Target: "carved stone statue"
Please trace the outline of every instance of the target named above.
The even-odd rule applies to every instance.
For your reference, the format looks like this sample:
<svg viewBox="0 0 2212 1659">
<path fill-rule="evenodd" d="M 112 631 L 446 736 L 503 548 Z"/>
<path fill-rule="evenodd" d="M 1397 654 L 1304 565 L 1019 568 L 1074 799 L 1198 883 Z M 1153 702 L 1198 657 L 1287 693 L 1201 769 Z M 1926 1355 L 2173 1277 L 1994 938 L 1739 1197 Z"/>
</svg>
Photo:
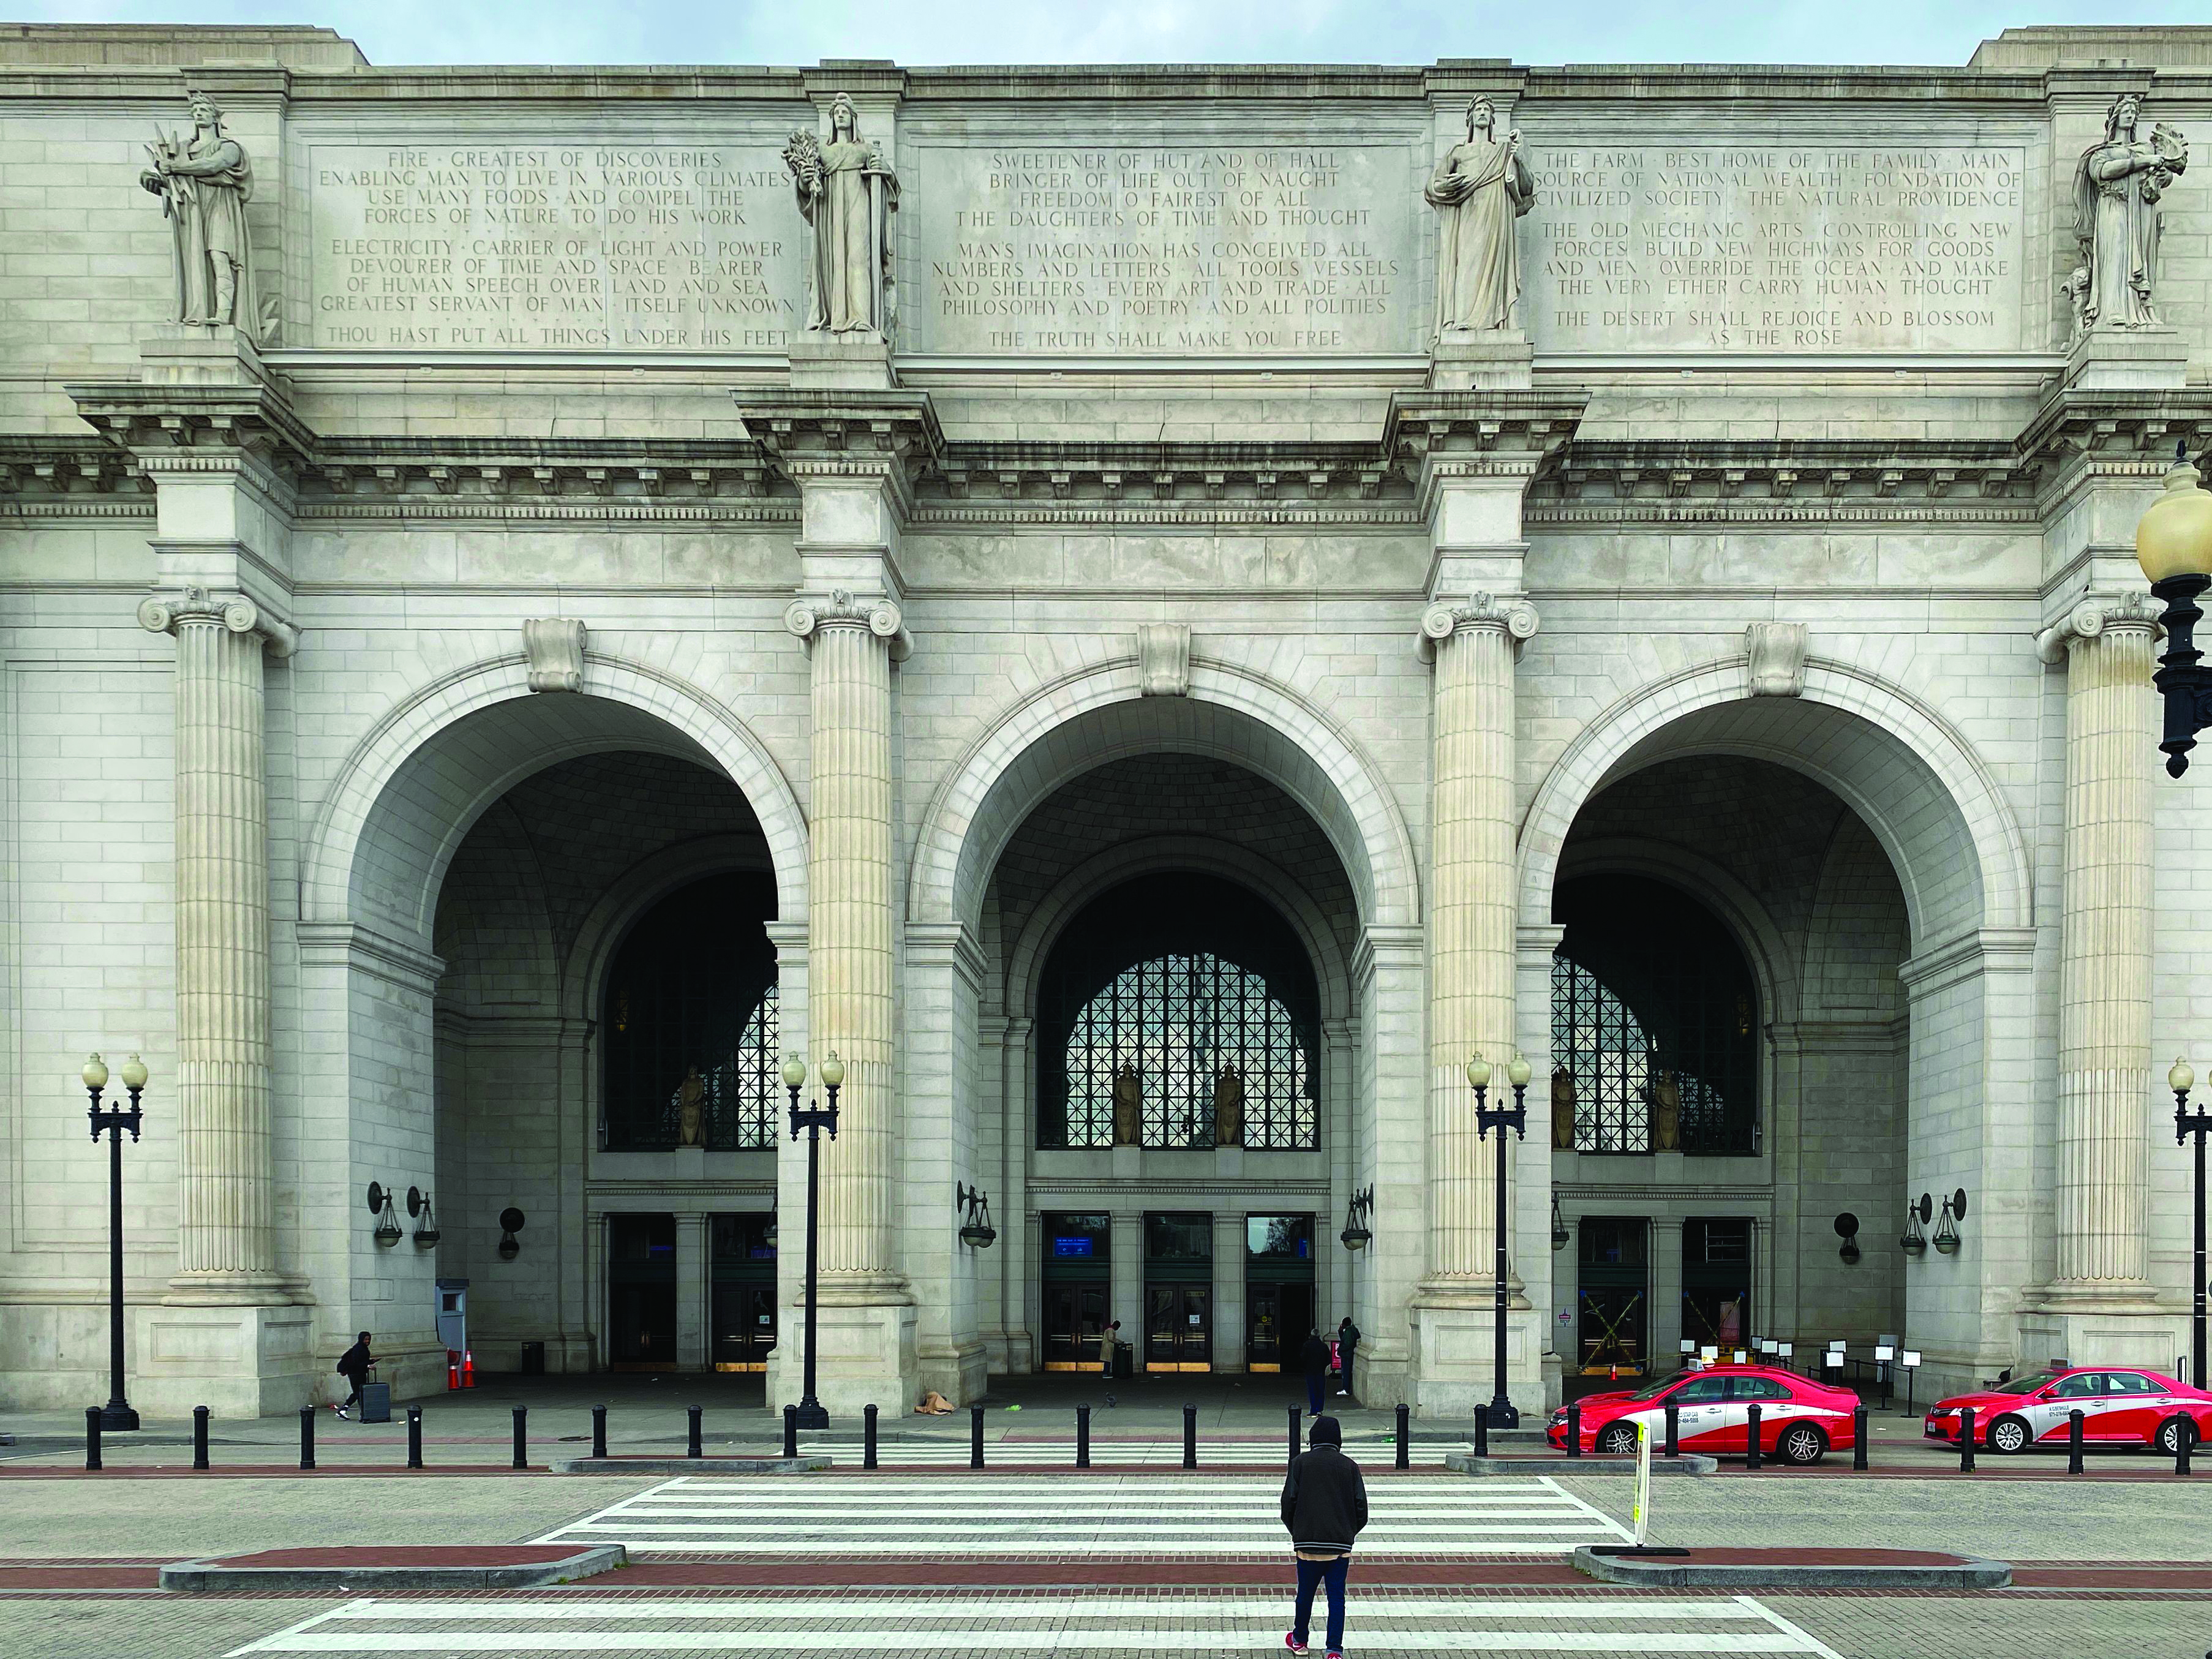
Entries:
<svg viewBox="0 0 2212 1659">
<path fill-rule="evenodd" d="M 899 181 L 878 146 L 862 139 L 851 100 L 841 93 L 831 103 L 831 139 L 824 145 L 810 131 L 793 131 L 783 155 L 793 179 L 799 208 L 812 229 L 808 325 L 810 331 L 836 333 L 872 332 L 889 338 L 896 303 L 890 219 L 899 202 Z"/>
<path fill-rule="evenodd" d="M 1494 140 L 1495 108 L 1487 99 L 1478 98 L 1468 112 L 1468 140 L 1446 154 L 1424 191 L 1425 198 L 1443 217 L 1434 331 L 1438 337 L 1449 331 L 1490 331 L 1511 328 L 1521 283 L 1515 222 L 1534 204 L 1534 179 L 1517 154 L 1522 137 L 1516 130 L 1502 143 Z"/>
<path fill-rule="evenodd" d="M 2162 123 L 2154 125 L 2146 139 L 2137 140 L 2141 99 L 2130 93 L 2118 99 L 2108 114 L 2104 138 L 2083 152 L 2075 180 L 2075 229 L 2087 282 L 2075 292 L 2076 329 L 2149 327 L 2157 323 L 2153 305 L 2160 223 L 2158 204 L 2165 191 L 2187 165 L 2187 143 L 2181 134 Z"/>
<path fill-rule="evenodd" d="M 1652 1133 L 1656 1150 L 1665 1152 L 1679 1151 L 1680 1143 L 1680 1091 L 1679 1082 L 1672 1072 L 1662 1072 L 1652 1092 Z"/>
<path fill-rule="evenodd" d="M 1575 1148 L 1577 1099 L 1573 1075 L 1565 1065 L 1555 1066 L 1552 1080 L 1552 1104 L 1553 1146 L 1555 1150 L 1570 1151 Z"/>
<path fill-rule="evenodd" d="M 689 1068 L 678 1090 L 679 1145 L 685 1147 L 702 1146 L 706 1086 L 695 1065 Z"/>
<path fill-rule="evenodd" d="M 252 197 L 253 179 L 250 160 L 240 143 L 222 134 L 220 111 L 205 92 L 188 94 L 194 132 L 189 140 L 159 136 L 145 148 L 154 165 L 141 174 L 142 187 L 161 198 L 170 224 L 177 290 L 175 321 L 207 327 L 232 325 L 255 344 L 267 337 L 255 287 L 245 204 Z"/>
<path fill-rule="evenodd" d="M 1113 1086 L 1114 1115 L 1113 1138 L 1115 1146 L 1138 1146 L 1141 1142 L 1143 1087 L 1140 1076 L 1133 1065 L 1126 1063 L 1116 1073 Z"/>
<path fill-rule="evenodd" d="M 1213 1103 L 1215 1145 L 1223 1147 L 1243 1146 L 1244 1126 L 1244 1087 L 1240 1073 L 1231 1067 L 1224 1066 L 1215 1084 Z"/>
</svg>

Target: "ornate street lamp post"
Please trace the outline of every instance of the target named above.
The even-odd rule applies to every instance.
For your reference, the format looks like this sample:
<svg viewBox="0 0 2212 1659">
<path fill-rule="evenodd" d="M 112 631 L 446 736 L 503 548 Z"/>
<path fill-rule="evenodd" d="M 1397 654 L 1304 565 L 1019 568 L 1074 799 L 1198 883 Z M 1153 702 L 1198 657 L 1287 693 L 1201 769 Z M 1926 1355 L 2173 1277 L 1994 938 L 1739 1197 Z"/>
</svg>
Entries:
<svg viewBox="0 0 2212 1659">
<path fill-rule="evenodd" d="M 1492 1127 L 1498 1129 L 1495 1194 L 1494 1316 L 1493 1397 L 1488 1407 L 1488 1425 L 1492 1430 L 1517 1428 L 1520 1418 L 1507 1393 L 1507 1148 L 1504 1131 L 1509 1127 L 1525 1140 L 1525 1091 L 1533 1072 L 1529 1063 L 1517 1050 L 1506 1070 L 1516 1103 L 1511 1108 L 1489 1109 L 1486 1100 L 1492 1067 L 1478 1053 L 1468 1063 L 1465 1073 L 1475 1095 L 1479 1138 L 1486 1139 Z"/>
<path fill-rule="evenodd" d="M 828 1107 L 799 1107 L 799 1094 L 806 1081 L 808 1067 L 802 1057 L 787 1058 L 781 1073 L 789 1093 L 791 1135 L 795 1141 L 804 1128 L 807 1136 L 807 1224 L 805 1267 L 803 1393 L 796 1409 L 797 1427 L 823 1430 L 830 1425 L 829 1414 L 816 1396 L 816 1348 L 818 1261 L 818 1182 L 820 1133 L 824 1129 L 835 1139 L 838 1120 L 837 1097 L 846 1070 L 834 1050 L 819 1066 L 819 1076 L 828 1093 Z"/>
<path fill-rule="evenodd" d="M 2160 747 L 2167 756 L 2166 770 L 2177 778 L 2187 769 L 2187 752 L 2196 745 L 2195 733 L 2212 722 L 2212 671 L 2193 643 L 2193 629 L 2203 613 L 2196 600 L 2212 583 L 2212 495 L 2198 487 L 2202 474 L 2187 461 L 2185 447 L 2178 442 L 2174 465 L 2165 476 L 2163 493 L 2145 513 L 2136 532 L 2136 555 L 2154 596 L 2166 605 L 2162 618 L 2167 645 L 2154 678 L 2164 702 L 2164 733 Z"/>
<path fill-rule="evenodd" d="M 100 1413 L 102 1431 L 135 1431 L 140 1427 L 139 1416 L 127 1401 L 125 1389 L 121 1131 L 127 1127 L 134 1144 L 139 1139 L 142 1121 L 141 1096 L 149 1073 L 136 1053 L 131 1055 L 122 1069 L 121 1079 L 131 1100 L 128 1109 L 101 1109 L 100 1099 L 110 1074 L 100 1054 L 93 1054 L 80 1073 L 91 1098 L 88 1111 L 91 1136 L 96 1144 L 105 1129 L 110 1145 L 110 1204 L 111 1398 Z"/>
<path fill-rule="evenodd" d="M 2212 1130 L 2212 1111 L 2188 1109 L 2189 1096 L 2196 1080 L 2192 1067 L 2179 1058 L 2167 1073 L 2168 1085 L 2174 1094 L 2177 1145 L 2195 1134 L 2191 1363 L 2193 1385 L 2200 1389 L 2206 1388 L 2207 1285 L 2207 1255 L 2206 1134 Z"/>
</svg>

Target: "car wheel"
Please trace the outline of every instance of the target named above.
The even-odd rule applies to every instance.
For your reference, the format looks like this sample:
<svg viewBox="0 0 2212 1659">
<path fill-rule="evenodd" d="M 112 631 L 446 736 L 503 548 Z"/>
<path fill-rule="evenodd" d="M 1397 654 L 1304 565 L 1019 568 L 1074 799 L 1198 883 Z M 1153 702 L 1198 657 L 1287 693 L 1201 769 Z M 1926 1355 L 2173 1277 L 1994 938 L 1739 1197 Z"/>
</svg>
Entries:
<svg viewBox="0 0 2212 1659">
<path fill-rule="evenodd" d="M 2159 1451 L 2168 1455 L 2178 1455 L 2179 1449 L 2179 1437 L 2185 1419 L 2178 1415 L 2167 1419 L 2160 1424 L 2156 1432 L 2154 1444 Z M 2199 1435 L 2193 1437 L 2192 1445 L 2203 1437 Z"/>
<path fill-rule="evenodd" d="M 1820 1462 L 1827 1449 L 1826 1437 L 1820 1428 L 1809 1423 L 1797 1423 L 1786 1427 L 1778 1439 L 1777 1454 L 1785 1462 L 1796 1467 L 1810 1467 Z"/>
<path fill-rule="evenodd" d="M 1599 1454 L 1609 1455 L 1633 1455 L 1637 1447 L 1637 1434 L 1632 1424 L 1617 1423 L 1607 1426 L 1597 1437 L 1596 1446 Z"/>
<path fill-rule="evenodd" d="M 1985 1443 L 1989 1449 L 2004 1455 L 2016 1454 L 2026 1450 L 2033 1440 L 2030 1425 L 2018 1416 L 2008 1414 L 1997 1417 L 1987 1428 Z"/>
</svg>

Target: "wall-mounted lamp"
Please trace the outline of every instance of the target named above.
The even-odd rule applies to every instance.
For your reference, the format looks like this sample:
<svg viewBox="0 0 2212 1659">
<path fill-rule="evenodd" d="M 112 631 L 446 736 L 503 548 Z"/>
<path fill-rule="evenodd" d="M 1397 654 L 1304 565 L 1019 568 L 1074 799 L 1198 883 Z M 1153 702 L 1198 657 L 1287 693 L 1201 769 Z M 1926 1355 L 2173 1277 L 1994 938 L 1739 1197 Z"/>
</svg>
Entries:
<svg viewBox="0 0 2212 1659">
<path fill-rule="evenodd" d="M 956 1182 L 956 1205 L 964 1208 L 964 1218 L 959 1231 L 961 1243 L 972 1248 L 987 1249 L 995 1242 L 996 1231 L 990 1220 L 987 1198 L 979 1188 L 971 1188 Z"/>
<path fill-rule="evenodd" d="M 1862 1251 L 1857 1241 L 1859 1220 L 1855 1213 L 1847 1211 L 1838 1213 L 1833 1224 L 1836 1233 L 1843 1242 L 1839 1249 L 1839 1255 L 1844 1265 L 1856 1265 L 1862 1260 Z"/>
<path fill-rule="evenodd" d="M 374 1242 L 380 1248 L 389 1249 L 398 1244 L 402 1234 L 393 1207 L 393 1193 L 373 1180 L 367 1189 L 367 1205 L 370 1212 L 378 1218 L 373 1235 Z"/>
<path fill-rule="evenodd" d="M 1956 1254 L 1961 1244 L 1955 1222 L 1966 1214 L 1968 1197 L 1962 1188 L 1943 1200 L 1941 1214 L 1932 1242 L 1938 1252 L 1948 1255 Z"/>
<path fill-rule="evenodd" d="M 1933 1203 L 1929 1194 L 1923 1193 L 1917 1201 L 1908 1203 L 1906 1227 L 1899 1240 L 1900 1248 L 1911 1257 L 1917 1258 L 1925 1255 L 1928 1241 L 1922 1230 L 1923 1225 L 1934 1214 Z"/>
<path fill-rule="evenodd" d="M 776 1249 L 779 1240 L 779 1225 L 780 1205 L 773 1203 L 763 1234 L 763 1243 L 772 1252 Z"/>
<path fill-rule="evenodd" d="M 1571 1231 L 1561 1211 L 1558 1197 L 1555 1192 L 1552 1199 L 1551 1213 L 1551 1247 L 1556 1251 L 1563 1250 L 1571 1241 Z"/>
<path fill-rule="evenodd" d="M 1371 1216 L 1375 1198 L 1374 1187 L 1370 1184 L 1367 1188 L 1353 1192 L 1349 1198 L 1346 1224 L 1340 1235 L 1340 1241 L 1347 1250 L 1360 1251 L 1371 1241 L 1372 1234 L 1367 1224 Z"/>
<path fill-rule="evenodd" d="M 430 1193 L 410 1186 L 407 1197 L 407 1209 L 410 1218 L 419 1218 L 413 1238 L 417 1248 L 428 1249 L 436 1246 L 441 1236 L 436 1225 L 432 1208 Z"/>
<path fill-rule="evenodd" d="M 526 1225 L 526 1215 L 519 1208 L 509 1206 L 501 1212 L 498 1223 L 503 1231 L 496 1249 L 500 1260 L 511 1261 L 518 1256 L 520 1246 L 515 1235 Z"/>
</svg>

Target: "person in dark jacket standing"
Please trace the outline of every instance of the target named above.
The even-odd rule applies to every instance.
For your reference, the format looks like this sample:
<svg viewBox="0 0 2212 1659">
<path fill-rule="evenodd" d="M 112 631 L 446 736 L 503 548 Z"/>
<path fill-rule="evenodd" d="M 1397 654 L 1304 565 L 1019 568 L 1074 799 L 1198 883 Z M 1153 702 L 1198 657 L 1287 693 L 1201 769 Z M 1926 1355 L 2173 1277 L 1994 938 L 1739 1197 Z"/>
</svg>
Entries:
<svg viewBox="0 0 2212 1659">
<path fill-rule="evenodd" d="M 334 1407 L 337 1416 L 348 1419 L 348 1408 L 361 1401 L 362 1386 L 374 1361 L 370 1351 L 371 1333 L 362 1330 L 358 1334 L 356 1343 L 340 1358 L 335 1369 L 349 1381 L 350 1391 L 345 1401 Z"/>
<path fill-rule="evenodd" d="M 1356 1536 L 1367 1524 L 1369 1506 L 1359 1467 L 1342 1453 L 1340 1428 L 1337 1419 L 1322 1414 L 1312 1421 L 1310 1449 L 1293 1459 L 1288 1469 L 1280 1502 L 1281 1520 L 1291 1537 L 1297 1564 L 1297 1583 L 1293 1628 L 1285 1636 L 1285 1647 L 1293 1654 L 1307 1654 L 1310 1616 L 1316 1588 L 1326 1585 L 1328 1599 L 1327 1651 L 1329 1659 L 1341 1659 L 1347 1570 Z"/>
<path fill-rule="evenodd" d="M 1337 1336 L 1340 1385 L 1336 1393 L 1340 1396 L 1350 1396 L 1354 1385 L 1353 1360 L 1355 1352 L 1361 1333 L 1348 1314 L 1340 1322 Z"/>
<path fill-rule="evenodd" d="M 1309 1413 L 1317 1422 L 1323 1410 L 1326 1380 L 1331 1361 L 1329 1345 L 1317 1332 L 1312 1332 L 1306 1338 L 1301 1352 L 1301 1365 L 1305 1377 L 1309 1402 Z"/>
</svg>

